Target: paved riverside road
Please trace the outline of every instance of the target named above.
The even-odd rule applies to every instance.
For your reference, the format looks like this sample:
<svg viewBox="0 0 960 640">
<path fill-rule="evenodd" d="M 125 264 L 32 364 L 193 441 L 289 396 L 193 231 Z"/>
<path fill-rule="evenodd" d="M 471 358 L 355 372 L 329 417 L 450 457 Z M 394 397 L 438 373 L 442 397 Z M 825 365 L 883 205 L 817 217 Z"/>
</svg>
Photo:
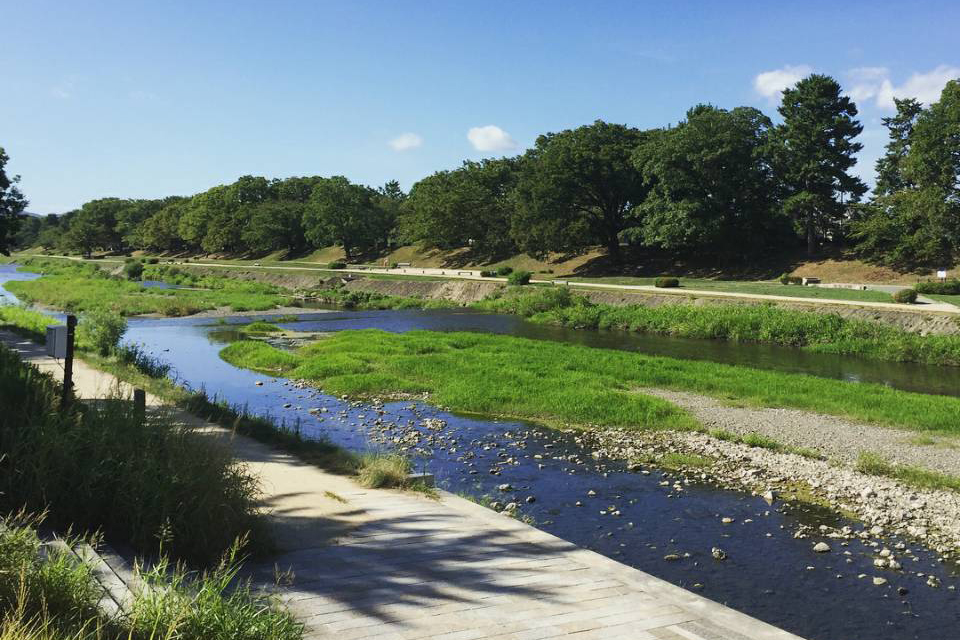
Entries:
<svg viewBox="0 0 960 640">
<path fill-rule="evenodd" d="M 347 477 L 331 474 L 262 444 L 206 424 L 194 417 L 170 408 L 170 412 L 220 438 L 259 477 L 273 538 L 280 552 L 274 557 L 246 567 L 256 586 L 276 593 L 305 625 L 307 639 L 358 640 L 371 637 L 377 640 L 536 640 L 554 638 L 577 640 L 801 640 L 790 634 L 693 593 L 446 492 L 433 499 L 415 493 L 366 489 Z M 77 395 L 82 399 L 97 398 L 118 388 L 114 377 L 78 362 L 74 372 Z M 62 370 L 40 347 L 14 334 L 0 331 L 0 342 L 59 378 Z M 150 406 L 160 401 L 148 395 Z"/>
</svg>

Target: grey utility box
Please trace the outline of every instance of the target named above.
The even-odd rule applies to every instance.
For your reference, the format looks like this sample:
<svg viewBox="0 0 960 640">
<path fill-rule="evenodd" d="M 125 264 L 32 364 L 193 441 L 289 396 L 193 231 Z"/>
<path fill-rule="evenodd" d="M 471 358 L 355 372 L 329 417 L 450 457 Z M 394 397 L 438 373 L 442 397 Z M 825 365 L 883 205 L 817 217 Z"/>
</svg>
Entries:
<svg viewBox="0 0 960 640">
<path fill-rule="evenodd" d="M 67 351 L 67 327 L 64 325 L 53 325 L 47 327 L 46 334 L 46 353 L 50 356 L 59 359 L 65 359 Z"/>
</svg>

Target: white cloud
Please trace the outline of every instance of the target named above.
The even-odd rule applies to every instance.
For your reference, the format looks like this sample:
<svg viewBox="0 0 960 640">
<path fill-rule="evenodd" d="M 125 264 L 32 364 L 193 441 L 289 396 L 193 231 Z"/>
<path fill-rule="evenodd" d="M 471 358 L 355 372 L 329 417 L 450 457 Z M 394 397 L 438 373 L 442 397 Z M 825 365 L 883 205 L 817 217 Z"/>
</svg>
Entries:
<svg viewBox="0 0 960 640">
<path fill-rule="evenodd" d="M 389 145 L 396 151 L 404 151 L 420 147 L 423 143 L 422 137 L 414 133 L 408 133 L 403 133 L 389 141 Z"/>
<path fill-rule="evenodd" d="M 754 89 L 761 95 L 772 101 L 780 100 L 780 95 L 783 90 L 793 86 L 800 80 L 812 73 L 813 69 L 808 65 L 787 65 L 782 68 L 760 73 L 754 79 Z"/>
<path fill-rule="evenodd" d="M 511 136 L 505 131 L 494 125 L 488 125 L 486 126 L 470 128 L 467 134 L 467 138 L 476 150 L 484 152 L 489 152 L 506 151 L 516 148 L 517 144 Z"/>
<path fill-rule="evenodd" d="M 924 73 L 915 72 L 901 85 L 895 86 L 890 78 L 889 70 L 883 67 L 869 67 L 852 69 L 847 74 L 855 81 L 852 88 L 848 93 L 853 99 L 859 101 L 874 99 L 878 108 L 890 110 L 895 108 L 893 98 L 914 98 L 926 104 L 937 101 L 944 86 L 949 80 L 960 78 L 960 68 L 947 65 L 940 65 L 932 70 Z"/>
</svg>

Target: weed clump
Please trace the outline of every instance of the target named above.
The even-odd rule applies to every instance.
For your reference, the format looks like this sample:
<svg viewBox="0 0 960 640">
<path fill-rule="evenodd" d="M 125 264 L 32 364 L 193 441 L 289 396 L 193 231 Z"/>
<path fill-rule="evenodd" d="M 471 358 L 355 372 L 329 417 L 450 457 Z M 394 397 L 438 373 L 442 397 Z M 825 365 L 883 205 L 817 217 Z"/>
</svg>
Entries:
<svg viewBox="0 0 960 640">
<path fill-rule="evenodd" d="M 531 278 L 531 274 L 529 271 L 521 270 L 510 273 L 507 281 L 509 285 L 520 286 L 529 284 Z"/>
<path fill-rule="evenodd" d="M 896 292 L 892 295 L 894 302 L 904 304 L 915 304 L 917 300 L 918 295 L 916 290 L 911 288 L 912 289 L 903 289 Z"/>
</svg>

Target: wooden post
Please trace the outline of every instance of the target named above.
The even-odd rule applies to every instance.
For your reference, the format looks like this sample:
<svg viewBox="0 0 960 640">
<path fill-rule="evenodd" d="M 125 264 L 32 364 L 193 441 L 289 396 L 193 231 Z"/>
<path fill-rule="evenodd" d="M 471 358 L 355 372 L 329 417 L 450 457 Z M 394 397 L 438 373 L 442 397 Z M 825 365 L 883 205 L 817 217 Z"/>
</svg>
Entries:
<svg viewBox="0 0 960 640">
<path fill-rule="evenodd" d="M 77 324 L 77 320 L 76 316 L 71 314 L 66 317 L 67 334 L 66 343 L 66 351 L 64 365 L 63 393 L 61 401 L 61 410 L 66 410 L 71 402 L 73 395 L 73 369 L 74 351 L 75 329 Z"/>
<path fill-rule="evenodd" d="M 134 412 L 139 422 L 144 422 L 146 409 L 145 402 L 145 390 L 140 388 L 135 388 L 133 396 L 134 404 Z"/>
</svg>

